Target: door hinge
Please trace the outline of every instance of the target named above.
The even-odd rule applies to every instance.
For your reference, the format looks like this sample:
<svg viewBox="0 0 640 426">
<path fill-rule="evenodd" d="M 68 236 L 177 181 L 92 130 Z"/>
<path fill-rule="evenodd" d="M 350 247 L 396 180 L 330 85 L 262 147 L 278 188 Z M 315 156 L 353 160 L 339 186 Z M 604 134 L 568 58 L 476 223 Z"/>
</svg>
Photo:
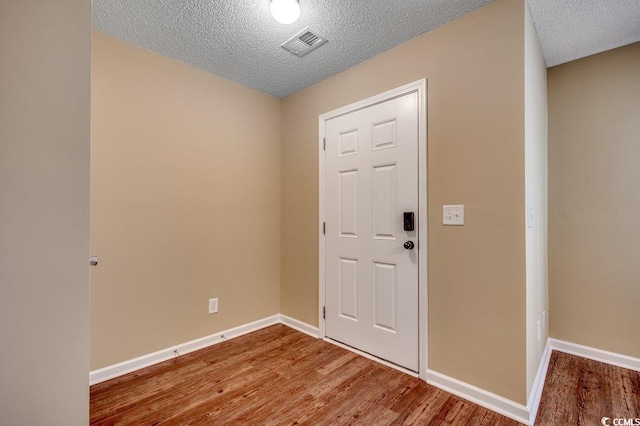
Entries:
<svg viewBox="0 0 640 426">
<path fill-rule="evenodd" d="M 323 235 L 326 235 L 326 222 L 323 222 Z"/>
<path fill-rule="evenodd" d="M 323 150 L 327 151 L 326 150 L 326 138 L 323 138 Z"/>
<path fill-rule="evenodd" d="M 326 319 L 326 307 L 323 307 L 323 319 Z"/>
</svg>

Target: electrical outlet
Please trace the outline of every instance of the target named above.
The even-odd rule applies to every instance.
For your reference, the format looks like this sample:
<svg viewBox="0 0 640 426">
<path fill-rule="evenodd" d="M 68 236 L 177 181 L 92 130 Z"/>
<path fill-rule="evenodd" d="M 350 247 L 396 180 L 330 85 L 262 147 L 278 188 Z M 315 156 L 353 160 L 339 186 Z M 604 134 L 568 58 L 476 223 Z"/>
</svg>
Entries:
<svg viewBox="0 0 640 426">
<path fill-rule="evenodd" d="M 533 206 L 529 205 L 527 207 L 527 224 L 528 228 L 534 228 L 534 210 Z"/>
<path fill-rule="evenodd" d="M 543 332 L 542 331 L 542 327 L 541 320 L 538 320 L 537 323 L 537 331 L 538 341 L 541 341 L 542 336 Z"/>
<path fill-rule="evenodd" d="M 211 298 L 213 299 L 209 299 L 209 306 L 208 313 L 211 314 L 218 313 L 218 298 Z"/>
<path fill-rule="evenodd" d="M 543 329 L 546 330 L 547 328 L 547 314 L 546 310 L 544 310 L 542 315 L 543 319 Z"/>
</svg>

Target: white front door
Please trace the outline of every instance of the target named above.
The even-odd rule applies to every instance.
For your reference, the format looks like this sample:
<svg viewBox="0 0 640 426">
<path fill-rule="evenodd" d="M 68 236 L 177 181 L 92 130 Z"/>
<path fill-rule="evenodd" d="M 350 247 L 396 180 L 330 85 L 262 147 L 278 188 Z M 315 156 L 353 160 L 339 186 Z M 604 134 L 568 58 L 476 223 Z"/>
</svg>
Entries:
<svg viewBox="0 0 640 426">
<path fill-rule="evenodd" d="M 329 338 L 417 372 L 419 368 L 418 263 L 418 122 L 418 93 L 414 92 L 382 102 L 325 121 L 326 148 L 325 152 L 325 302 L 326 306 L 325 335 Z M 414 213 L 414 230 L 405 230 L 404 213 Z"/>
</svg>

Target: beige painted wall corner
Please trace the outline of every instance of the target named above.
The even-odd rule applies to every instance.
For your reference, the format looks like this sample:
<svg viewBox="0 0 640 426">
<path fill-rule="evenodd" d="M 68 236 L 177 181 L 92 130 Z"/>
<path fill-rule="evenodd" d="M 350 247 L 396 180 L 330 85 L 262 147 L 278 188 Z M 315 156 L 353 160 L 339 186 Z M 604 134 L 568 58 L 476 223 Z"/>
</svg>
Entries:
<svg viewBox="0 0 640 426">
<path fill-rule="evenodd" d="M 91 270 L 91 366 L 93 370 L 279 313 L 280 305 L 280 100 L 119 40 L 94 31 L 92 69 L 91 249 L 101 262 Z M 219 313 L 208 315 L 208 299 L 219 297 Z"/>
</svg>

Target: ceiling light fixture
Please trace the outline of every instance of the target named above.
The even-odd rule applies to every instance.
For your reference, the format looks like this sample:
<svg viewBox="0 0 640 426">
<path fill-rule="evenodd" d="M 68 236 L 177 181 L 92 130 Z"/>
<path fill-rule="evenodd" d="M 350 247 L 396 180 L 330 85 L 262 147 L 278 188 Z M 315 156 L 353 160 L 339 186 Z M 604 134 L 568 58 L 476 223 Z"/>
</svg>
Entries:
<svg viewBox="0 0 640 426">
<path fill-rule="evenodd" d="M 275 20 L 283 24 L 290 24 L 294 22 L 299 18 L 300 14 L 300 6 L 298 0 L 271 0 L 270 9 L 271 14 Z"/>
</svg>

